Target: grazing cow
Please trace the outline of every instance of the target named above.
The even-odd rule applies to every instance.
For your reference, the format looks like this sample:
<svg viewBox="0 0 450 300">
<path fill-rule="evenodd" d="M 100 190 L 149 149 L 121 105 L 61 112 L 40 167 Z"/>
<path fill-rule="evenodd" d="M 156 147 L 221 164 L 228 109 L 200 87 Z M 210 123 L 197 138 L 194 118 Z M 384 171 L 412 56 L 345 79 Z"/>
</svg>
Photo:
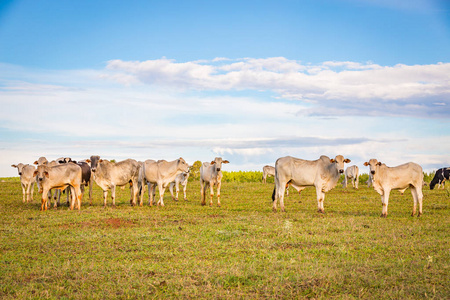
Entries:
<svg viewBox="0 0 450 300">
<path fill-rule="evenodd" d="M 295 158 L 289 156 L 280 158 L 276 161 L 275 170 L 275 186 L 272 197 L 273 203 L 273 211 L 277 212 L 277 199 L 280 203 L 281 211 L 285 211 L 284 202 L 284 191 L 288 183 L 300 192 L 308 186 L 315 186 L 316 190 L 318 205 L 318 212 L 324 213 L 324 208 L 323 204 L 326 192 L 334 188 L 339 180 L 340 174 L 344 173 L 344 163 L 349 163 L 351 159 L 346 159 L 341 155 L 336 156 L 335 160 L 323 155 L 317 160 L 312 161 Z"/>
<path fill-rule="evenodd" d="M 359 179 L 359 170 L 358 166 L 354 165 L 353 166 L 349 166 L 345 171 L 344 176 L 344 180 L 342 183 L 343 187 L 346 188 L 347 188 L 348 180 L 350 180 L 354 188 L 358 189 Z"/>
<path fill-rule="evenodd" d="M 446 180 L 450 180 L 450 168 L 441 168 L 437 170 L 434 177 L 430 183 L 430 190 L 433 190 L 436 184 L 438 184 L 438 189 L 439 187 L 440 189 L 441 183 L 444 188 L 445 186 L 445 182 Z"/>
<path fill-rule="evenodd" d="M 157 203 L 157 205 L 165 206 L 163 200 L 165 189 L 169 186 L 171 182 L 175 181 L 177 175 L 184 172 L 186 173 L 189 172 L 189 166 L 184 159 L 180 157 L 179 159 L 172 161 L 168 162 L 164 160 L 155 161 L 153 160 L 146 160 L 143 164 L 142 176 L 140 182 L 139 186 L 142 188 L 145 183 L 148 183 L 149 187 L 149 205 L 152 206 L 153 204 L 153 198 L 155 194 L 155 189 L 157 185 L 159 192 L 160 199 Z M 142 201 L 138 204 L 143 206 Z"/>
<path fill-rule="evenodd" d="M 20 164 L 15 165 L 11 165 L 11 167 L 17 168 L 20 179 L 23 192 L 23 202 L 29 202 L 33 200 L 34 183 L 36 182 L 36 179 L 34 175 L 35 167 L 31 165 L 19 163 Z"/>
<path fill-rule="evenodd" d="M 71 187 L 72 193 L 72 200 L 70 206 L 71 211 L 75 205 L 75 200 L 77 200 L 76 208 L 77 207 L 79 211 L 81 207 L 81 184 L 82 172 L 81 167 L 75 164 L 63 164 L 52 167 L 45 165 L 39 165 L 34 173 L 34 175 L 40 183 L 40 193 L 42 193 L 41 210 L 47 210 L 47 200 L 45 197 L 51 189 L 57 189 L 62 190 L 69 186 Z"/>
<path fill-rule="evenodd" d="M 422 168 L 420 165 L 411 162 L 394 167 L 389 167 L 375 159 L 370 159 L 369 162 L 365 162 L 364 165 L 370 167 L 370 172 L 372 175 L 373 181 L 372 183 L 375 190 L 381 195 L 382 207 L 382 212 L 381 217 L 386 217 L 387 215 L 389 196 L 391 190 L 400 190 L 401 194 L 410 186 L 411 191 L 414 201 L 412 216 L 414 216 L 416 212 L 416 206 L 419 205 L 418 218 L 422 213 L 422 202 L 423 196 L 422 192 L 423 180 L 423 173 Z"/>
<path fill-rule="evenodd" d="M 267 165 L 263 167 L 263 180 L 262 178 L 263 183 L 266 183 L 266 180 L 268 176 L 275 176 L 275 168 L 271 166 Z"/>
<path fill-rule="evenodd" d="M 173 182 L 170 183 L 169 188 L 173 200 L 178 201 L 179 189 L 179 184 L 183 185 L 184 199 L 186 202 L 187 200 L 186 192 L 189 175 L 189 173 L 188 172 L 184 172 L 179 174 L 178 174 Z M 173 187 L 175 186 L 176 190 L 176 197 L 174 197 L 173 191 Z"/>
<path fill-rule="evenodd" d="M 95 182 L 102 188 L 103 192 L 104 207 L 106 208 L 107 204 L 107 194 L 109 189 L 111 189 L 112 204 L 115 208 L 115 190 L 116 186 L 123 186 L 131 182 L 132 194 L 131 205 L 135 205 L 136 203 L 138 181 L 139 163 L 133 159 L 128 159 L 116 163 L 100 159 L 100 156 L 90 156 L 91 168 Z"/>
<path fill-rule="evenodd" d="M 220 199 L 220 193 L 222 174 L 221 169 L 223 164 L 227 164 L 230 162 L 219 157 L 216 157 L 213 161 L 209 162 L 204 162 L 200 169 L 200 177 L 202 205 L 206 205 L 206 189 L 210 186 L 210 207 L 213 203 L 214 190 L 213 189 L 216 184 L 217 186 L 217 196 L 218 206 L 221 206 Z"/>
</svg>

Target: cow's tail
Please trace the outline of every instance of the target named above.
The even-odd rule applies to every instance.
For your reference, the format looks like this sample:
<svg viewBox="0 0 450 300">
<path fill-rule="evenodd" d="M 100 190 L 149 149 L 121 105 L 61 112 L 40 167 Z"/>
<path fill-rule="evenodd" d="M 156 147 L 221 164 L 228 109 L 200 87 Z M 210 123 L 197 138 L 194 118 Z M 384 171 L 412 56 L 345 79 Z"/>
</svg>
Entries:
<svg viewBox="0 0 450 300">
<path fill-rule="evenodd" d="M 274 186 L 274 188 L 272 196 L 272 201 L 276 201 L 275 200 L 276 186 Z"/>
<path fill-rule="evenodd" d="M 144 163 L 142 163 L 139 168 L 138 175 L 138 190 L 139 198 L 142 194 L 142 192 L 144 185 Z"/>
</svg>

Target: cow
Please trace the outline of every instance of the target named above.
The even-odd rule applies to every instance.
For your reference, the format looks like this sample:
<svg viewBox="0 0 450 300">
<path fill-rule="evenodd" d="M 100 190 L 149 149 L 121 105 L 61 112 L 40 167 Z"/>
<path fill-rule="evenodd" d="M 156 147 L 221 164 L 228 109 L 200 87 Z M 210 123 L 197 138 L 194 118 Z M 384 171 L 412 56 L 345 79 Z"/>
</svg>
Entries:
<svg viewBox="0 0 450 300">
<path fill-rule="evenodd" d="M 433 190 L 436 185 L 437 183 L 439 189 L 441 185 L 441 183 L 444 188 L 445 186 L 445 182 L 446 180 L 450 180 L 450 168 L 441 168 L 437 170 L 434 177 L 430 183 L 430 190 Z"/>
<path fill-rule="evenodd" d="M 93 156 L 90 157 L 91 169 L 95 181 L 103 191 L 104 208 L 107 208 L 107 198 L 108 190 L 111 189 L 112 206 L 115 207 L 115 190 L 116 186 L 123 186 L 131 182 L 132 187 L 132 198 L 130 202 L 133 207 L 136 203 L 138 181 L 139 163 L 133 159 L 127 159 L 116 163 L 101 159 L 100 156 Z"/>
<path fill-rule="evenodd" d="M 216 184 L 217 186 L 217 205 L 221 207 L 220 198 L 221 180 L 223 176 L 221 170 L 223 164 L 228 164 L 229 162 L 228 160 L 224 160 L 220 157 L 216 157 L 213 161 L 209 162 L 204 162 L 201 167 L 200 170 L 201 197 L 202 202 L 201 203 L 202 205 L 206 205 L 206 189 L 210 186 L 210 206 L 213 206 L 213 202 L 214 190 L 213 189 Z"/>
<path fill-rule="evenodd" d="M 20 164 L 15 165 L 15 164 L 10 166 L 18 169 L 18 174 L 20 177 L 21 184 L 23 192 L 23 203 L 27 202 L 31 202 L 33 200 L 34 184 L 36 181 L 36 179 L 34 175 L 35 167 L 31 165 L 19 163 Z"/>
<path fill-rule="evenodd" d="M 389 167 L 375 159 L 371 159 L 363 165 L 369 166 L 373 181 L 372 182 L 374 189 L 381 195 L 382 207 L 382 212 L 381 217 L 387 217 L 389 195 L 391 190 L 399 190 L 402 194 L 410 186 L 414 202 L 412 216 L 414 216 L 416 212 L 416 206 L 419 205 L 418 218 L 422 213 L 422 204 L 423 196 L 422 192 L 423 180 L 423 173 L 421 165 L 411 162 L 394 167 Z"/>
<path fill-rule="evenodd" d="M 268 176 L 275 176 L 275 168 L 271 166 L 267 165 L 263 167 L 263 180 L 262 178 L 263 183 L 266 183 L 266 180 Z"/>
<path fill-rule="evenodd" d="M 148 182 L 149 188 L 149 205 L 152 206 L 155 193 L 156 186 L 158 187 L 160 199 L 157 203 L 157 205 L 165 206 L 163 200 L 165 190 L 175 179 L 178 174 L 185 172 L 185 173 L 189 172 L 190 167 L 183 158 L 179 157 L 181 158 L 169 162 L 165 160 L 146 160 L 143 164 L 143 168 L 139 186 L 141 191 L 144 184 Z M 140 201 L 139 205 L 142 206 L 142 201 Z"/>
<path fill-rule="evenodd" d="M 169 190 L 171 194 L 173 200 L 178 201 L 179 188 L 179 184 L 183 185 L 184 200 L 187 201 L 186 191 L 188 182 L 189 174 L 188 172 L 184 172 L 179 174 L 178 174 L 173 182 L 171 182 L 169 186 Z M 173 191 L 173 187 L 175 186 L 176 190 L 176 197 L 174 197 Z"/>
<path fill-rule="evenodd" d="M 347 167 L 344 173 L 344 179 L 342 183 L 343 187 L 346 188 L 347 188 L 348 180 L 350 180 L 354 188 L 358 189 L 359 179 L 359 170 L 358 166 L 354 165 L 352 166 Z"/>
<path fill-rule="evenodd" d="M 327 192 L 335 187 L 341 174 L 344 173 L 344 163 L 348 163 L 352 160 L 343 157 L 342 155 L 337 155 L 333 160 L 323 154 L 318 160 L 310 161 L 288 156 L 280 158 L 276 161 L 275 170 L 275 187 L 272 195 L 273 205 L 273 211 L 277 212 L 277 200 L 280 204 L 281 211 L 285 212 L 284 201 L 284 191 L 288 183 L 300 192 L 308 186 L 315 186 L 316 190 L 318 205 L 318 212 L 324 213 L 324 208 L 323 204 L 325 196 L 325 192 Z"/>
<path fill-rule="evenodd" d="M 81 188 L 82 172 L 81 167 L 75 164 L 65 164 L 57 165 L 52 167 L 44 164 L 38 166 L 34 173 L 34 175 L 40 183 L 40 188 L 39 192 L 42 194 L 41 211 L 47 210 L 47 200 L 45 197 L 51 189 L 57 189 L 62 190 L 69 186 L 72 192 L 72 200 L 70 204 L 70 209 L 73 210 L 74 206 L 80 210 L 81 206 Z M 76 199 L 77 200 L 76 207 L 75 204 Z"/>
</svg>

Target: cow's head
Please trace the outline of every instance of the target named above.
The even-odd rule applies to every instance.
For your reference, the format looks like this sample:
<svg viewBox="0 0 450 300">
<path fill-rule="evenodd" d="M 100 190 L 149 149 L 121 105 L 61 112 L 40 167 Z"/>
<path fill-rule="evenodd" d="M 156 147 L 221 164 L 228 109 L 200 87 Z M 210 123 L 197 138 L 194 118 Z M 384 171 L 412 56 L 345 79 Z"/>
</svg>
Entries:
<svg viewBox="0 0 450 300">
<path fill-rule="evenodd" d="M 219 172 L 220 170 L 221 172 L 222 163 L 226 164 L 230 162 L 226 160 L 222 160 L 222 158 L 220 157 L 216 157 L 211 163 L 211 165 L 215 165 L 215 171 Z"/>
<path fill-rule="evenodd" d="M 91 156 L 90 159 L 91 167 L 91 171 L 95 173 L 97 169 L 99 163 L 103 161 L 100 158 L 100 156 Z"/>
<path fill-rule="evenodd" d="M 49 177 L 48 168 L 46 165 L 38 165 L 37 169 L 34 172 L 33 177 L 34 175 L 39 182 L 45 181 L 44 180 L 44 179 Z M 42 188 L 42 185 L 41 186 Z"/>
<path fill-rule="evenodd" d="M 11 165 L 11 167 L 19 169 L 18 170 L 18 175 L 21 176 L 23 171 L 23 169 L 25 165 L 21 163 L 20 163 L 16 165 Z"/>
<path fill-rule="evenodd" d="M 379 166 L 383 163 L 377 161 L 377 159 L 370 159 L 369 162 L 365 162 L 364 165 L 365 166 L 369 166 L 370 168 L 370 173 L 373 175 L 375 175 L 378 167 Z"/>
<path fill-rule="evenodd" d="M 183 172 L 189 172 L 190 167 L 183 158 L 180 157 L 178 160 L 177 165 L 178 169 L 182 171 Z"/>
<path fill-rule="evenodd" d="M 345 158 L 341 155 L 337 155 L 334 159 L 330 159 L 330 162 L 336 164 L 336 168 L 340 174 L 344 173 L 344 163 L 350 163 L 351 161 L 350 159 L 346 158 Z"/>
<path fill-rule="evenodd" d="M 41 165 L 45 164 L 44 165 L 48 163 L 48 161 L 45 157 L 41 157 L 33 163 L 36 165 Z"/>
</svg>

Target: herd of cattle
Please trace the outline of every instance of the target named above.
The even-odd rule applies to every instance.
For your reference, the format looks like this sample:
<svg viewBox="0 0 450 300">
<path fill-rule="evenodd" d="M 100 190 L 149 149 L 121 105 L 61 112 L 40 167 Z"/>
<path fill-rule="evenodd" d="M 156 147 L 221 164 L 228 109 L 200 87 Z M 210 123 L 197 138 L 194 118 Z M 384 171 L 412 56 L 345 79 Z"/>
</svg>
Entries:
<svg viewBox="0 0 450 300">
<path fill-rule="evenodd" d="M 148 160 L 141 162 L 131 159 L 115 162 L 104 160 L 97 156 L 82 161 L 74 161 L 70 158 L 61 158 L 49 162 L 45 157 L 40 157 L 33 165 L 20 163 L 11 167 L 18 168 L 23 192 L 23 202 L 32 201 L 34 185 L 36 182 L 41 195 L 41 210 L 47 210 L 49 202 L 54 198 L 54 208 L 59 205 L 62 191 L 66 191 L 69 209 L 80 209 L 85 187 L 89 185 L 89 200 L 92 205 L 92 192 L 93 180 L 103 191 L 103 201 L 106 208 L 108 190 L 111 190 L 112 205 L 115 206 L 115 188 L 130 184 L 131 197 L 130 204 L 143 206 L 143 194 L 148 186 L 149 205 L 153 205 L 157 186 L 159 191 L 158 205 L 164 206 L 163 198 L 165 190 L 168 186 L 173 200 L 178 200 L 179 185 L 184 186 L 184 197 L 186 201 L 186 188 L 190 167 L 183 158 L 168 162 L 164 160 Z M 333 159 L 323 155 L 317 160 L 304 160 L 289 156 L 280 158 L 276 162 L 275 167 L 263 166 L 263 180 L 265 184 L 267 176 L 274 176 L 275 184 L 272 196 L 273 210 L 277 211 L 278 201 L 282 212 L 284 208 L 284 194 L 290 185 L 299 192 L 309 186 L 315 186 L 319 212 L 323 213 L 325 193 L 334 188 L 342 174 L 344 175 L 343 187 L 347 186 L 348 180 L 358 190 L 359 170 L 356 165 L 344 168 L 344 163 L 350 163 L 350 159 L 338 155 Z M 371 159 L 363 165 L 370 167 L 368 186 L 372 185 L 381 196 L 382 206 L 382 216 L 386 218 L 390 190 L 398 190 L 402 193 L 410 187 L 414 202 L 412 215 L 415 215 L 418 205 L 418 216 L 422 215 L 422 189 L 424 184 L 422 166 L 412 162 L 394 167 L 389 167 L 375 159 Z M 206 195 L 208 187 L 210 188 L 210 205 L 213 204 L 214 186 L 217 186 L 217 203 L 220 207 L 220 193 L 222 174 L 222 164 L 230 163 L 217 156 L 213 161 L 203 163 L 200 168 L 201 204 L 206 206 Z M 443 168 L 436 171 L 434 178 L 430 183 L 430 190 L 450 179 L 450 168 Z M 173 193 L 174 185 L 176 189 L 176 198 Z"/>
</svg>

